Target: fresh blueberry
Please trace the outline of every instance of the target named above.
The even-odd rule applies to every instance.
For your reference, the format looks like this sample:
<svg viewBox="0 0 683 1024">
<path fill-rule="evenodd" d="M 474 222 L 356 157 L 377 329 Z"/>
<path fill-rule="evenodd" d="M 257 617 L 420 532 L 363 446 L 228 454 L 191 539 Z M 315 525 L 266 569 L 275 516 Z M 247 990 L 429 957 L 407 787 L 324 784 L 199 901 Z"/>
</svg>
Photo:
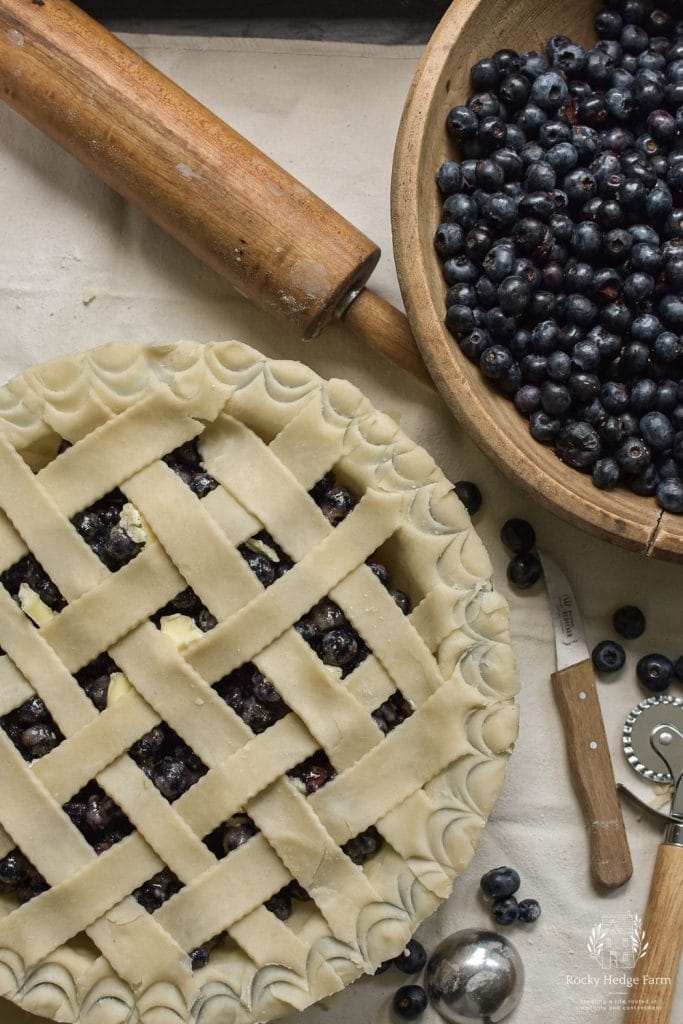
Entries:
<svg viewBox="0 0 683 1024">
<path fill-rule="evenodd" d="M 536 537 L 534 529 L 528 521 L 520 518 L 511 518 L 506 521 L 501 528 L 500 533 L 501 540 L 506 547 L 514 553 L 517 554 L 531 550 L 534 546 L 536 542 Z"/>
<path fill-rule="evenodd" d="M 626 605 L 619 608 L 614 612 L 612 620 L 614 628 L 619 635 L 628 639 L 636 639 L 643 633 L 646 627 L 646 619 L 641 609 L 636 606 L 630 605 Z"/>
<path fill-rule="evenodd" d="M 469 107 L 460 105 L 452 108 L 447 117 L 446 126 L 447 130 L 457 141 L 461 142 L 476 138 L 479 124 L 479 118 Z"/>
<path fill-rule="evenodd" d="M 616 459 L 623 472 L 630 476 L 639 476 L 651 462 L 651 452 L 647 444 L 641 439 L 637 437 L 629 437 L 615 452 Z"/>
<path fill-rule="evenodd" d="M 520 56 L 520 71 L 530 79 L 534 79 L 547 70 L 548 64 L 546 57 L 540 51 L 532 49 L 524 52 Z"/>
<path fill-rule="evenodd" d="M 490 899 L 497 899 L 511 896 L 518 891 L 521 881 L 519 874 L 516 870 L 507 866 L 502 866 L 490 870 L 483 875 L 480 880 L 480 887 L 483 894 Z"/>
<path fill-rule="evenodd" d="M 453 195 L 461 190 L 463 185 L 463 173 L 461 163 L 454 161 L 445 161 L 439 168 L 436 175 L 436 179 L 440 192 L 445 196 Z"/>
<path fill-rule="evenodd" d="M 500 73 L 496 64 L 492 58 L 488 57 L 480 60 L 472 66 L 470 73 L 471 82 L 474 89 L 479 92 L 496 89 L 500 81 Z"/>
<path fill-rule="evenodd" d="M 571 395 L 568 388 L 561 384 L 556 384 L 555 381 L 548 380 L 541 386 L 541 403 L 545 412 L 550 416 L 554 416 L 561 419 L 568 413 L 571 407 Z"/>
<path fill-rule="evenodd" d="M 594 648 L 591 655 L 593 664 L 598 671 L 606 673 L 616 672 L 622 668 L 625 662 L 625 652 L 622 646 L 618 642 L 607 640 L 599 642 Z"/>
<path fill-rule="evenodd" d="M 549 163 L 544 160 L 539 160 L 530 163 L 527 168 L 525 180 L 528 191 L 549 191 L 555 187 L 557 179 L 556 173 Z M 546 156 L 541 149 L 540 155 Z"/>
<path fill-rule="evenodd" d="M 518 902 L 519 922 L 528 923 L 533 923 L 541 916 L 541 906 L 537 900 L 531 898 L 527 898 Z"/>
<path fill-rule="evenodd" d="M 428 1003 L 426 992 L 420 985 L 407 985 L 399 988 L 393 996 L 392 1005 L 394 1013 L 400 1020 L 416 1020 L 423 1014 L 427 1007 Z"/>
<path fill-rule="evenodd" d="M 600 456 L 602 447 L 599 435 L 593 426 L 587 422 L 578 420 L 567 423 L 559 432 L 557 437 L 556 450 L 559 458 L 573 468 L 583 471 L 591 470 Z"/>
<path fill-rule="evenodd" d="M 531 414 L 539 408 L 541 400 L 540 388 L 532 384 L 523 384 L 517 391 L 514 397 L 514 403 L 517 408 L 522 414 L 527 415 Z"/>
<path fill-rule="evenodd" d="M 434 247 L 442 259 L 447 259 L 458 255 L 463 250 L 464 244 L 464 232 L 462 227 L 458 224 L 454 222 L 448 222 L 439 226 L 434 237 Z M 444 275 L 448 283 L 454 283 L 449 278 L 448 274 L 444 271 Z"/>
<path fill-rule="evenodd" d="M 673 478 L 669 478 L 661 481 L 656 490 L 656 499 L 661 508 L 668 512 L 677 515 L 683 515 L 683 483 L 681 479 Z"/>
<path fill-rule="evenodd" d="M 670 659 L 662 654 L 654 653 L 643 656 L 638 662 L 636 668 L 637 677 L 641 685 L 650 692 L 659 693 L 667 689 L 674 678 L 674 666 Z"/>
<path fill-rule="evenodd" d="M 550 71 L 541 73 L 534 81 L 531 88 L 531 100 L 542 109 L 548 111 L 554 111 L 560 108 L 567 99 L 568 95 L 568 88 L 565 78 L 560 74 L 554 71 Z"/>
<path fill-rule="evenodd" d="M 653 451 L 662 451 L 671 447 L 674 437 L 674 430 L 668 418 L 664 413 L 657 411 L 651 411 L 640 419 L 640 431 L 643 438 Z"/>
<path fill-rule="evenodd" d="M 455 483 L 453 488 L 457 496 L 464 506 L 470 515 L 475 515 L 481 507 L 482 503 L 482 495 L 480 489 L 475 483 L 465 480 L 460 480 Z"/>
<path fill-rule="evenodd" d="M 530 426 L 530 432 L 534 439 L 544 444 L 552 444 L 561 429 L 561 424 L 560 420 L 546 413 L 544 409 L 537 409 L 531 414 L 529 422 Z"/>
<path fill-rule="evenodd" d="M 511 275 L 503 279 L 498 288 L 497 298 L 500 306 L 505 314 L 520 314 L 529 303 L 532 293 L 531 287 L 526 279 Z"/>
<path fill-rule="evenodd" d="M 519 920 L 519 904 L 514 896 L 509 896 L 496 900 L 491 907 L 491 912 L 494 919 L 497 924 L 507 926 L 513 924 Z"/>
<path fill-rule="evenodd" d="M 520 589 L 529 589 L 541 578 L 542 568 L 539 558 L 532 552 L 523 552 L 516 555 L 509 563 L 507 569 L 507 577 L 511 584 Z"/>
<path fill-rule="evenodd" d="M 395 957 L 393 963 L 399 970 L 406 974 L 417 974 L 425 967 L 427 960 L 427 954 L 423 945 L 415 939 L 410 939 L 402 953 Z"/>
</svg>

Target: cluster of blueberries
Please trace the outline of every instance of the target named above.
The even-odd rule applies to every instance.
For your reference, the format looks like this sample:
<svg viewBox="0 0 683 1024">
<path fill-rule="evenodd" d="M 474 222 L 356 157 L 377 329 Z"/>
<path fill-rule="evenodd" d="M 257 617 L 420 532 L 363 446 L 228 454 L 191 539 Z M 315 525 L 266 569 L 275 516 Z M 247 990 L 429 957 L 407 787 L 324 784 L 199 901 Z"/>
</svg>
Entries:
<svg viewBox="0 0 683 1024">
<path fill-rule="evenodd" d="M 675 680 L 683 684 L 683 654 L 673 659 L 661 653 L 653 652 L 642 656 L 638 661 L 636 667 L 636 676 L 641 686 L 650 693 L 663 693 Z M 625 665 L 626 653 L 622 644 L 614 640 L 602 640 L 593 648 L 591 655 L 593 663 L 598 671 L 604 674 L 617 672 Z M 646 618 L 641 609 L 633 605 L 626 605 L 617 609 L 612 616 L 613 626 L 617 634 L 626 639 L 635 639 L 641 636 L 646 628 Z"/>
<path fill-rule="evenodd" d="M 529 898 L 518 901 L 516 897 L 521 881 L 517 871 L 506 866 L 488 870 L 480 879 L 481 891 L 486 900 L 491 902 L 491 912 L 494 919 L 499 925 L 510 925 L 517 922 L 532 924 L 540 918 L 541 908 L 537 900 Z M 421 1016 L 427 1007 L 428 999 L 425 989 L 419 984 L 402 985 L 393 995 L 392 1007 L 395 1017 L 401 1020 L 415 1020 Z M 427 951 L 416 939 L 412 939 L 400 955 L 381 964 L 375 973 L 380 975 L 393 966 L 406 974 L 418 975 L 427 964 Z"/>
<path fill-rule="evenodd" d="M 536 544 L 536 536 L 534 528 L 528 521 L 518 517 L 512 517 L 504 522 L 499 534 L 503 545 L 512 553 L 507 568 L 507 577 L 510 583 L 518 589 L 528 589 L 534 586 L 542 576 L 543 570 L 541 561 L 534 549 Z M 475 515 L 482 506 L 483 499 L 479 487 L 471 481 L 459 480 L 454 485 L 455 492 L 471 516 Z"/>
<path fill-rule="evenodd" d="M 496 923 L 503 925 L 509 925 L 519 922 L 529 924 L 535 922 L 541 914 L 541 907 L 537 900 L 529 898 L 518 901 L 515 894 L 518 892 L 521 882 L 519 874 L 516 870 L 507 866 L 503 866 L 489 870 L 483 875 L 480 881 L 481 892 L 487 900 L 491 901 L 491 913 Z"/>
<path fill-rule="evenodd" d="M 408 984 L 398 987 L 392 999 L 392 1008 L 396 1017 L 401 1020 L 414 1020 L 421 1016 L 427 1007 L 428 1001 L 425 989 L 420 984 Z M 393 967 L 407 975 L 419 975 L 427 964 L 427 953 L 424 947 L 418 940 L 413 938 L 407 944 L 403 952 L 393 958 L 382 963 L 377 969 L 375 975 L 381 974 Z"/>
<path fill-rule="evenodd" d="M 547 41 L 547 52 L 501 50 L 471 67 L 472 96 L 449 112 L 446 128 L 457 146 L 459 160 L 447 160 L 437 171 L 437 183 L 443 198 L 441 221 L 434 238 L 447 287 L 445 322 L 464 353 L 528 420 L 533 438 L 552 447 L 563 462 L 590 475 L 598 488 L 609 489 L 623 483 L 640 495 L 654 496 L 664 510 L 683 515 L 683 92 L 683 22 L 677 19 L 677 0 L 661 0 L 655 9 L 642 0 L 611 0 L 594 17 L 599 40 L 590 50 L 560 34 Z"/>
</svg>

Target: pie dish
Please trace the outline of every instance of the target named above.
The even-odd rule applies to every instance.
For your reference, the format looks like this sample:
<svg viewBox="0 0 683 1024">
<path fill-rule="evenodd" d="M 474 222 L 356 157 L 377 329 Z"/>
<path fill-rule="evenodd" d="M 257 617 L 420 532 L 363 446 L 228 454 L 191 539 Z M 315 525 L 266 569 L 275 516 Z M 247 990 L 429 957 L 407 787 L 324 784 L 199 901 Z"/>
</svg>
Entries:
<svg viewBox="0 0 683 1024">
<path fill-rule="evenodd" d="M 160 347 L 117 344 L 62 358 L 25 372 L 0 390 L 0 769 L 0 993 L 34 1014 L 90 1024 L 227 1024 L 269 1020 L 308 1006 L 400 952 L 418 924 L 444 900 L 469 859 L 499 791 L 517 729 L 516 688 L 506 603 L 492 586 L 489 558 L 446 478 L 427 454 L 345 380 L 323 380 L 300 363 L 269 360 L 241 343 L 182 343 Z"/>
</svg>

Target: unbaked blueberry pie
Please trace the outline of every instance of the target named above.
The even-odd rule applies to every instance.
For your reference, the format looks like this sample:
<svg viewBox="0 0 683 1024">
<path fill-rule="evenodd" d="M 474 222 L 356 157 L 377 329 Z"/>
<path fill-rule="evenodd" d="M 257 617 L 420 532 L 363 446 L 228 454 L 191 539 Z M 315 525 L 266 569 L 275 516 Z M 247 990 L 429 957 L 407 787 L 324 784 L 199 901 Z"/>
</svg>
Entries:
<svg viewBox="0 0 683 1024">
<path fill-rule="evenodd" d="M 505 603 L 491 586 L 489 560 L 451 486 L 427 455 L 346 381 L 325 382 L 299 363 L 272 361 L 236 342 L 151 348 L 121 344 L 66 357 L 25 372 L 0 392 L 0 994 L 43 1017 L 92 1024 L 248 1024 L 300 1010 L 399 953 L 420 921 L 444 899 L 467 862 L 499 790 L 516 727 L 515 682 Z"/>
</svg>

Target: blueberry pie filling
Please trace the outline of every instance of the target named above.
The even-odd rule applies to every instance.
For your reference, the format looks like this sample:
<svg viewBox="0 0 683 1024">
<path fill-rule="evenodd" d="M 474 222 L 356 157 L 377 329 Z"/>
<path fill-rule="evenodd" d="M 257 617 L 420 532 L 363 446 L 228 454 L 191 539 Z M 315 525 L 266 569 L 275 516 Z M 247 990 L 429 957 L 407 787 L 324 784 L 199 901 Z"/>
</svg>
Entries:
<svg viewBox="0 0 683 1024">
<path fill-rule="evenodd" d="M 144 735 L 129 748 L 129 755 L 155 787 L 171 803 L 182 795 L 206 773 L 207 769 L 201 760 L 192 750 L 166 723 L 162 723 Z"/>
<path fill-rule="evenodd" d="M 0 724 L 26 761 L 31 761 L 48 753 L 58 745 L 63 739 L 58 727 L 44 703 L 38 696 L 34 696 L 12 712 L 0 719 Z"/>
<path fill-rule="evenodd" d="M 79 684 L 95 706 L 98 711 L 103 711 L 117 696 L 126 686 L 125 676 L 110 656 L 105 652 L 74 674 Z M 113 682 L 113 688 L 110 696 L 110 689 Z"/>
<path fill-rule="evenodd" d="M 34 623 L 39 626 L 50 620 L 54 614 L 59 613 L 67 604 L 58 589 L 39 563 L 32 555 L 28 554 L 6 570 L 0 576 L 0 582 Z"/>
<path fill-rule="evenodd" d="M 249 839 L 258 834 L 258 828 L 246 812 L 237 812 L 221 824 L 208 835 L 204 837 L 204 842 L 211 851 L 218 859 L 222 859 L 232 852 L 245 844 Z"/>
<path fill-rule="evenodd" d="M 78 513 L 73 520 L 73 524 L 78 532 L 111 572 L 115 572 L 135 558 L 143 548 L 146 538 L 146 533 L 139 513 L 135 507 L 119 489 L 115 489 L 88 508 Z"/>
<path fill-rule="evenodd" d="M 152 914 L 162 906 L 171 896 L 180 891 L 182 884 L 178 878 L 169 869 L 165 868 L 153 876 L 131 893 L 137 901 L 148 913 Z"/>
<path fill-rule="evenodd" d="M 96 782 L 92 781 L 65 803 L 63 809 L 98 855 L 103 853 L 132 832 L 133 827 L 121 809 L 102 789 Z"/>
<path fill-rule="evenodd" d="M 271 682 L 252 663 L 247 663 L 231 673 L 214 685 L 214 689 L 252 731 L 258 734 L 269 728 L 286 715 L 289 709 Z"/>
<path fill-rule="evenodd" d="M 182 479 L 199 498 L 203 498 L 218 486 L 217 482 L 207 471 L 202 462 L 198 447 L 197 440 L 194 439 L 180 446 L 163 457 L 163 461 Z"/>
<path fill-rule="evenodd" d="M 31 863 L 19 849 L 13 848 L 0 859 L 0 893 L 4 895 L 11 895 L 16 897 L 20 903 L 25 903 L 46 890 L 48 886 L 45 880 Z"/>
<path fill-rule="evenodd" d="M 287 775 L 298 784 L 306 795 L 316 792 L 322 786 L 335 777 L 336 771 L 323 750 L 319 750 L 304 761 L 290 769 Z"/>
<path fill-rule="evenodd" d="M 323 382 L 300 364 L 271 362 L 238 343 L 197 346 L 188 343 L 161 350 L 119 345 L 64 359 L 19 379 L 0 402 L 0 471 L 11 484 L 0 491 L 0 818 L 0 992 L 30 1011 L 93 1024 L 116 1003 L 126 1018 L 150 1014 L 192 1024 L 237 1018 L 245 1024 L 300 1010 L 400 952 L 419 922 L 448 894 L 493 803 L 516 727 L 514 675 L 504 603 L 491 587 L 488 559 L 449 483 L 428 457 L 344 381 Z M 43 463 L 35 454 L 57 451 Z"/>
<path fill-rule="evenodd" d="M 266 530 L 260 532 L 239 546 L 238 550 L 251 570 L 255 575 L 265 588 L 273 583 L 292 567 L 292 562 L 276 543 Z"/>
</svg>

